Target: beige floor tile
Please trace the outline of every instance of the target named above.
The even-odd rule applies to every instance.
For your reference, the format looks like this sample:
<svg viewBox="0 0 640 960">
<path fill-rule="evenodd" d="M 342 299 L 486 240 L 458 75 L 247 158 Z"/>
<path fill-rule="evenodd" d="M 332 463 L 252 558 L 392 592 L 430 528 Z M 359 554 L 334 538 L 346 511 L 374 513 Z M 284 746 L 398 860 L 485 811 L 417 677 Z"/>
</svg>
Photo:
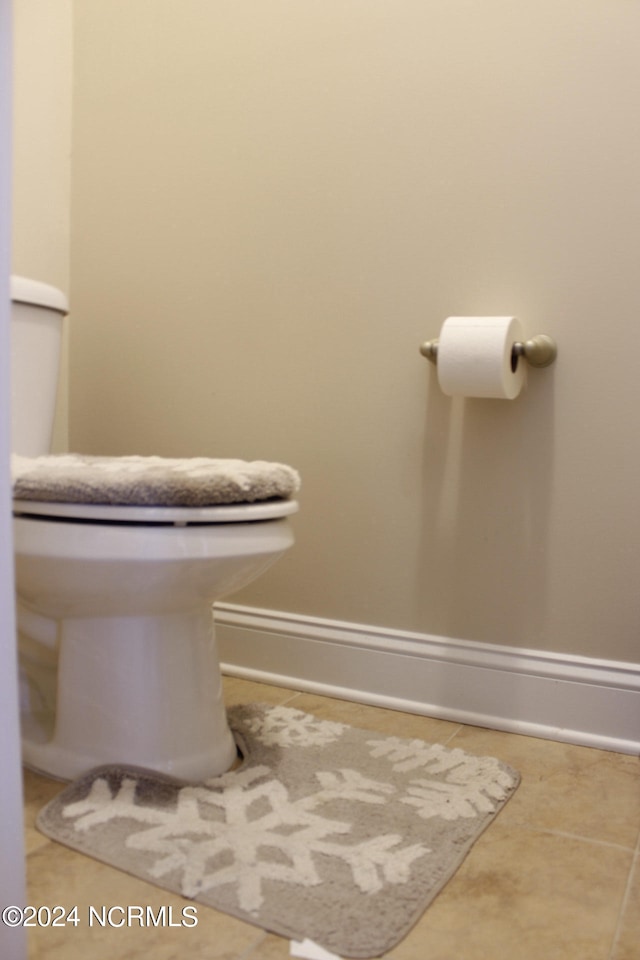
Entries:
<svg viewBox="0 0 640 960">
<path fill-rule="evenodd" d="M 460 728 L 459 724 L 427 717 L 339 699 L 310 694 L 301 693 L 294 699 L 288 705 L 320 717 L 381 733 L 387 736 L 422 739 L 430 742 L 447 743 Z"/>
<path fill-rule="evenodd" d="M 264 937 L 263 931 L 225 914 L 187 900 L 72 851 L 59 844 L 53 843 L 29 856 L 27 863 L 29 901 L 35 905 L 78 907 L 79 924 L 58 928 L 37 928 L 29 931 L 29 960 L 134 960 L 151 957 L 155 960 L 181 960 L 185 957 L 213 960 L 236 960 Z M 128 924 L 122 911 L 115 909 L 111 915 L 115 926 L 89 925 L 89 905 L 96 908 L 150 906 L 157 917 L 161 907 L 165 907 L 165 925 L 143 927 L 135 918 Z M 183 908 L 196 906 L 198 925 L 182 927 Z"/>
<path fill-rule="evenodd" d="M 635 757 L 578 746 L 465 726 L 456 735 L 448 746 L 458 746 L 470 753 L 495 756 L 517 768 L 522 776 L 521 785 L 501 816 L 510 822 L 525 823 L 536 828 L 553 830 L 634 848 L 637 841 L 640 824 L 640 765 Z"/>
<path fill-rule="evenodd" d="M 522 960 L 607 960 L 614 937 L 630 864 L 630 852 L 618 848 L 542 833 L 537 834 L 506 824 L 499 818 L 483 835 L 457 873 L 436 899 L 407 938 L 386 956 L 391 960 L 494 960 L 505 956 Z"/>
<path fill-rule="evenodd" d="M 253 702 L 261 702 L 273 705 L 278 705 L 288 701 L 296 695 L 295 691 L 285 688 L 234 677 L 223 677 L 223 684 L 224 698 L 227 708 L 235 705 Z"/>
<path fill-rule="evenodd" d="M 638 960 L 640 956 L 640 853 L 635 858 L 634 868 L 631 875 L 627 899 L 621 920 L 618 940 L 611 960 Z"/>
<path fill-rule="evenodd" d="M 254 946 L 249 954 L 245 958 L 243 955 L 242 960 L 289 960 L 290 956 L 290 946 L 291 940 L 271 934 L 266 934 L 264 939 L 258 944 Z"/>
<path fill-rule="evenodd" d="M 36 816 L 43 807 L 65 787 L 65 783 L 35 773 L 24 768 L 23 774 L 25 849 L 28 854 L 51 841 L 37 830 L 35 826 Z"/>
</svg>

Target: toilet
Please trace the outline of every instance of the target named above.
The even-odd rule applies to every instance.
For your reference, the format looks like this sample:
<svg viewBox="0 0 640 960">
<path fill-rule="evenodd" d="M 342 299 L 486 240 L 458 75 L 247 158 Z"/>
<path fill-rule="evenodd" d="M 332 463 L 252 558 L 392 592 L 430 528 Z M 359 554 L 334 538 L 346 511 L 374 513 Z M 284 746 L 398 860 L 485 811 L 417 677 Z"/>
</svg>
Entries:
<svg viewBox="0 0 640 960">
<path fill-rule="evenodd" d="M 211 605 L 257 578 L 294 543 L 290 517 L 297 509 L 298 474 L 287 465 L 199 458 L 181 461 L 152 457 L 96 458 L 49 454 L 55 407 L 62 326 L 68 305 L 63 294 L 52 286 L 12 276 L 12 439 L 14 483 L 14 542 L 20 662 L 22 746 L 25 765 L 59 779 L 72 779 L 97 766 L 110 763 L 135 765 L 193 783 L 223 773 L 237 760 L 237 748 L 227 723 Z"/>
</svg>

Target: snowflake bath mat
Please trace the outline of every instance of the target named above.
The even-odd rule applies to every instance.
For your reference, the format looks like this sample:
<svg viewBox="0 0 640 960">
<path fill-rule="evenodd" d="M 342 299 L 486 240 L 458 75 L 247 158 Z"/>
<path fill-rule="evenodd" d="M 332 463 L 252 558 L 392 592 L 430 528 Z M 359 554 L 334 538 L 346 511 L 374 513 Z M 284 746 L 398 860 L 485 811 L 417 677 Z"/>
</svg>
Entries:
<svg viewBox="0 0 640 960">
<path fill-rule="evenodd" d="M 471 846 L 519 785 L 519 773 L 494 758 L 474 756 L 423 741 L 388 737 L 317 718 L 295 709 L 255 704 L 230 709 L 229 720 L 244 758 L 240 768 L 197 785 L 184 785 L 170 778 L 129 767 L 101 767 L 67 786 L 39 815 L 38 826 L 49 837 L 154 884 L 223 911 L 290 939 L 308 938 L 344 957 L 379 957 L 402 939 L 460 864 Z"/>
</svg>

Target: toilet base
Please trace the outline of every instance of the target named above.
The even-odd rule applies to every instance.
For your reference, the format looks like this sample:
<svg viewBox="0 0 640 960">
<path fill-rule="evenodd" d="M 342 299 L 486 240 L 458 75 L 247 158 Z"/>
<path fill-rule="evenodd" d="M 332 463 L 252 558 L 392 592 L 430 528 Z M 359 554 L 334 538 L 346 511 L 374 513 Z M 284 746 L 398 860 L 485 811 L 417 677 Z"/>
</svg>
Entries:
<svg viewBox="0 0 640 960">
<path fill-rule="evenodd" d="M 80 618 L 61 621 L 55 716 L 46 710 L 22 715 L 24 764 L 57 779 L 75 779 L 93 767 L 111 763 L 134 765 L 192 782 L 219 775 L 232 767 L 238 751 L 228 726 L 222 696 L 222 683 L 210 608 L 207 604 L 202 611 L 156 616 Z"/>
<path fill-rule="evenodd" d="M 22 760 L 24 767 L 36 773 L 65 782 L 75 779 L 91 769 L 103 764 L 95 762 L 95 757 L 91 756 L 80 757 L 77 753 L 69 751 L 53 740 L 46 742 L 38 742 L 38 732 L 34 736 L 28 734 L 22 738 Z M 212 772 L 210 753 L 178 758 L 171 766 L 171 772 L 158 765 L 151 767 L 147 764 L 134 764 L 144 769 L 169 774 L 178 780 L 195 783 L 203 781 L 227 771 L 232 767 L 237 758 L 235 743 L 230 758 L 217 773 Z M 210 771 L 206 773 L 198 773 L 198 771 Z"/>
</svg>

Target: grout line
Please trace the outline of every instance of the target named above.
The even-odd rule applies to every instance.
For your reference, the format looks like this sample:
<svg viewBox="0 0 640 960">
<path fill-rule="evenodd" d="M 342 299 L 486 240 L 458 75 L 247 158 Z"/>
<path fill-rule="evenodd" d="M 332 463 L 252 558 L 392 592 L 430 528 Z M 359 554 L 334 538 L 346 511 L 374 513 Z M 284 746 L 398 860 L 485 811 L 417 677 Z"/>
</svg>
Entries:
<svg viewBox="0 0 640 960">
<path fill-rule="evenodd" d="M 607 960 L 615 960 L 615 956 L 620 942 L 629 903 L 636 870 L 640 865 L 640 855 L 636 852 L 631 864 L 617 919 L 616 929 L 613 938 L 610 951 Z"/>
<path fill-rule="evenodd" d="M 442 745 L 447 745 L 460 733 L 466 728 L 466 724 L 459 724 L 456 728 L 447 738 L 442 738 Z"/>
<path fill-rule="evenodd" d="M 296 699 L 301 696 L 301 692 L 295 691 L 290 694 L 292 695 L 285 698 L 279 705 L 283 706 L 289 704 Z"/>
<path fill-rule="evenodd" d="M 253 951 L 261 946 L 269 935 L 266 931 L 262 931 L 256 935 L 256 939 L 245 949 L 239 954 L 236 960 L 249 960 L 253 956 L 257 956 Z"/>
<path fill-rule="evenodd" d="M 539 833 L 560 837 L 590 844 L 623 851 L 635 856 L 635 850 L 634 846 L 608 841 L 573 833 L 568 831 L 555 830 L 551 828 L 542 827 L 514 821 L 513 825 L 524 831 Z"/>
</svg>

